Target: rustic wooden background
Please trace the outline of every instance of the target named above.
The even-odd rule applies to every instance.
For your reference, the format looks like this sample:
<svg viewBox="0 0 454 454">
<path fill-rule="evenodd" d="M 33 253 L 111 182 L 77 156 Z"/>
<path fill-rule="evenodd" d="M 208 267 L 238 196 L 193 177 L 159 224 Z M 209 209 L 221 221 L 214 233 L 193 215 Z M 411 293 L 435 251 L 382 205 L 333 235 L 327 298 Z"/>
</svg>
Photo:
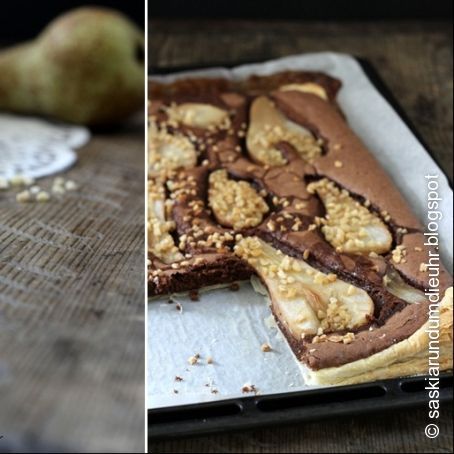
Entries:
<svg viewBox="0 0 454 454">
<path fill-rule="evenodd" d="M 15 201 L 15 191 L 0 191 L 0 452 L 143 452 L 144 446 L 144 134 L 143 113 L 127 126 L 114 132 L 95 133 L 90 143 L 78 152 L 80 160 L 64 176 L 80 184 L 80 191 L 68 193 L 47 203 L 20 204 Z M 53 178 L 45 178 L 37 182 L 42 188 L 49 187 Z"/>
<path fill-rule="evenodd" d="M 277 22 L 152 20 L 149 27 L 149 64 L 160 69 L 192 65 L 235 64 L 250 61 L 259 61 L 298 53 L 329 50 L 343 52 L 366 58 L 374 65 L 452 181 L 453 127 L 452 22 L 418 22 L 316 23 Z M 440 435 L 436 440 L 426 439 L 423 430 L 428 421 L 427 409 L 411 410 L 278 428 L 268 428 L 250 432 L 150 443 L 149 452 L 252 452 L 256 453 L 297 452 L 453 452 L 452 405 L 444 405 L 441 412 Z"/>
</svg>

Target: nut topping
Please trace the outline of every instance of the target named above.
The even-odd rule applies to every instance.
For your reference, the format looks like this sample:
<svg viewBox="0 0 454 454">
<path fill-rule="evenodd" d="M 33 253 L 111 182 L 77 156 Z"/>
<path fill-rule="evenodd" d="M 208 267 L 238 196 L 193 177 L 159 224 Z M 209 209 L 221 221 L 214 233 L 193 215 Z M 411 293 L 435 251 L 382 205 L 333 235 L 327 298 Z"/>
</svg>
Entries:
<svg viewBox="0 0 454 454">
<path fill-rule="evenodd" d="M 292 145 L 305 161 L 311 162 L 316 158 L 321 155 L 322 150 L 320 144 L 307 129 L 291 121 L 284 116 L 267 97 L 262 96 L 255 99 L 251 106 L 250 117 L 250 124 L 247 135 L 247 146 L 250 154 L 254 160 L 262 164 L 273 166 L 280 166 L 285 165 L 287 161 L 282 154 L 275 146 L 281 142 L 286 142 Z"/>
<path fill-rule="evenodd" d="M 272 351 L 272 347 L 267 343 L 265 343 L 261 345 L 261 351 L 264 352 L 268 352 Z"/>
<path fill-rule="evenodd" d="M 395 264 L 405 263 L 406 259 L 405 259 L 407 252 L 405 246 L 401 245 L 397 245 L 395 249 L 392 252 L 392 259 Z"/>
<path fill-rule="evenodd" d="M 231 180 L 228 177 L 226 170 L 218 170 L 211 173 L 209 180 L 210 188 L 209 186 L 208 196 L 209 204 L 218 222 L 224 226 L 239 229 L 257 226 L 262 220 L 263 216 L 269 209 L 263 198 L 258 193 L 248 182 Z"/>
<path fill-rule="evenodd" d="M 197 153 L 194 144 L 185 136 L 178 134 L 169 134 L 165 129 L 159 130 L 153 122 L 149 129 L 149 175 L 156 175 L 163 170 L 172 170 L 180 168 L 187 168 L 195 166 L 197 161 Z"/>
<path fill-rule="evenodd" d="M 371 252 L 381 254 L 390 250 L 392 242 L 392 237 L 387 227 L 380 218 L 350 196 L 347 190 L 338 188 L 333 182 L 325 178 L 308 185 L 308 191 L 319 195 L 325 206 L 327 215 L 321 221 L 323 225 L 321 229 L 326 239 L 340 252 L 367 254 Z"/>
</svg>

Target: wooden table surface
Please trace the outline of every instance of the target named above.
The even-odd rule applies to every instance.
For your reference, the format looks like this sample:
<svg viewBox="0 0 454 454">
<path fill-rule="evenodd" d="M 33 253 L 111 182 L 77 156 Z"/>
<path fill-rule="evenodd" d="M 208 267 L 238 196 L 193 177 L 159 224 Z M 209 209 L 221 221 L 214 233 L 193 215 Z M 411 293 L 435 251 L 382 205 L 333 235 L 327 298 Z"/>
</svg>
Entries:
<svg viewBox="0 0 454 454">
<path fill-rule="evenodd" d="M 348 53 L 368 59 L 375 67 L 452 181 L 453 120 L 452 43 L 452 22 L 330 23 L 218 21 L 184 21 L 152 20 L 149 27 L 149 64 L 161 68 L 222 63 L 232 65 L 249 61 L 255 62 L 298 53 L 329 50 Z M 152 443 L 148 449 L 152 452 L 252 452 L 256 453 L 297 452 L 453 452 L 452 405 L 444 405 L 441 410 L 440 435 L 435 441 L 424 437 L 424 427 L 428 422 L 427 409 L 412 410 L 327 421 L 281 428 L 268 428 L 249 432 Z"/>
<path fill-rule="evenodd" d="M 69 193 L 46 203 L 18 204 L 15 199 L 15 190 L 0 192 L 0 452 L 100 452 L 144 452 L 144 142 L 144 121 L 141 115 L 120 130 L 93 135 L 91 142 L 78 152 L 78 163 L 63 175 L 80 185 L 79 191 Z M 44 178 L 37 183 L 43 188 L 48 188 L 53 178 Z"/>
</svg>

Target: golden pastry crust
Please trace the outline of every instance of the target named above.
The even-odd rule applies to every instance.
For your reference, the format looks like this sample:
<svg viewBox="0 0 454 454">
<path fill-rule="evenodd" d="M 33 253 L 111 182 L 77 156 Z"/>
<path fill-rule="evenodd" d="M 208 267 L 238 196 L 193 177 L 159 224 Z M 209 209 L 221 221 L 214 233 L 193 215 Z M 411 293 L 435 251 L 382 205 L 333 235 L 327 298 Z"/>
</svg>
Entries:
<svg viewBox="0 0 454 454">
<path fill-rule="evenodd" d="M 429 323 L 427 322 L 407 339 L 367 358 L 356 361 L 337 367 L 326 368 L 316 371 L 302 366 L 303 373 L 307 384 L 314 385 L 346 385 L 421 374 L 427 374 L 429 366 L 429 349 L 427 329 Z M 439 367 L 440 371 L 452 369 L 453 357 L 453 288 L 449 287 L 446 291 L 440 305 L 440 317 L 439 346 L 440 350 Z"/>
</svg>

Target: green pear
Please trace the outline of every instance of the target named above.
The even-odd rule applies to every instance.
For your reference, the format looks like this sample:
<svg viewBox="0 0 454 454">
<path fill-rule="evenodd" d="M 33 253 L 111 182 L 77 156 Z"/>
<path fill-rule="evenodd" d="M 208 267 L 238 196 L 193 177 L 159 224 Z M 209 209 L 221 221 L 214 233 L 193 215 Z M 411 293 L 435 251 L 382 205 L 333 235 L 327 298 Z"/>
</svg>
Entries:
<svg viewBox="0 0 454 454">
<path fill-rule="evenodd" d="M 0 52 L 0 111 L 8 111 L 17 113 L 42 115 L 69 122 L 88 125 L 104 125 L 118 122 L 144 106 L 144 39 L 143 32 L 122 14 L 110 9 L 94 7 L 84 7 L 61 15 L 49 24 L 35 40 L 18 45 Z"/>
</svg>

